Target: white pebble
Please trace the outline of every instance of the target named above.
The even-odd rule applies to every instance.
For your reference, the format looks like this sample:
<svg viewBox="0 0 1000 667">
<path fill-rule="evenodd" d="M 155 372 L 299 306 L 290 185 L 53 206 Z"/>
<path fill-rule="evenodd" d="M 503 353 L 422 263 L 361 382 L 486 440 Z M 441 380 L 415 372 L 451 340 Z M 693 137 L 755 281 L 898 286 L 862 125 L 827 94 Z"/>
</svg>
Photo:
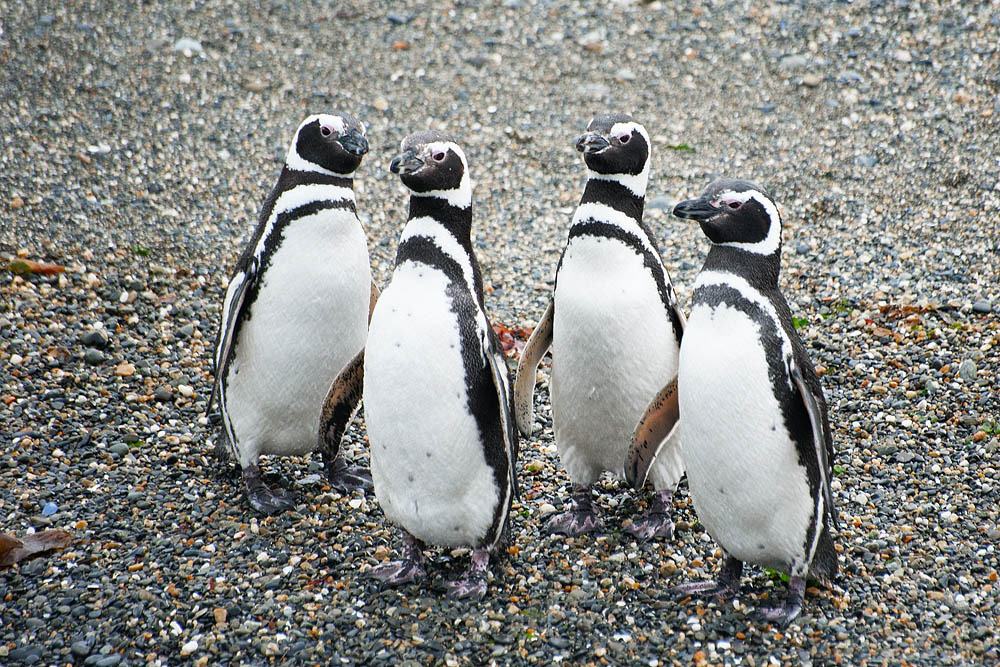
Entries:
<svg viewBox="0 0 1000 667">
<path fill-rule="evenodd" d="M 180 655 L 185 656 L 190 655 L 198 649 L 198 644 L 197 640 L 191 640 L 183 645 L 181 648 Z"/>
<path fill-rule="evenodd" d="M 550 503 L 543 503 L 539 508 L 539 514 L 542 516 L 546 516 L 555 512 L 556 508 Z"/>
</svg>

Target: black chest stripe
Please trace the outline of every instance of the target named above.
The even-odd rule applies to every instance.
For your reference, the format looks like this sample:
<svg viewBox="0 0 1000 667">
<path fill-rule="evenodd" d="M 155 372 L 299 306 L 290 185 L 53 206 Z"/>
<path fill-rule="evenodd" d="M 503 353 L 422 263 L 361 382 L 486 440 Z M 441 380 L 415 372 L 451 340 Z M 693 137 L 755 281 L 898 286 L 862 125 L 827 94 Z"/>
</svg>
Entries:
<svg viewBox="0 0 1000 667">
<path fill-rule="evenodd" d="M 591 177 L 588 181 L 581 199 L 580 204 L 594 203 L 607 206 L 623 213 L 635 220 L 641 222 L 644 206 L 644 197 L 637 196 L 625 186 L 616 181 Z M 650 239 L 652 245 L 657 245 Z"/>
<path fill-rule="evenodd" d="M 778 323 L 756 304 L 748 300 L 735 288 L 718 284 L 698 287 L 692 296 L 692 308 L 705 304 L 714 309 L 724 304 L 743 313 L 759 327 L 760 342 L 763 347 L 768 366 L 768 373 L 772 392 L 781 408 L 784 424 L 796 448 L 799 464 L 806 469 L 811 497 L 815 500 L 820 491 L 819 463 L 813 439 L 812 423 L 802 399 L 794 389 L 789 377 L 782 347 L 783 339 Z M 813 513 L 804 543 L 806 550 L 812 542 L 817 527 L 815 513 Z M 754 399 L 748 395 L 747 400 Z"/>
<path fill-rule="evenodd" d="M 230 346 L 225 364 L 227 368 L 235 352 L 243 323 L 251 319 L 253 307 L 274 253 L 280 247 L 285 228 L 294 220 L 328 210 L 349 210 L 356 215 L 354 199 L 343 200 L 326 200 L 314 201 L 280 213 L 276 217 L 271 232 L 265 240 L 258 269 L 252 283 L 248 285 L 243 307 L 237 315 L 238 319 L 233 331 L 233 342 Z M 250 275 L 245 279 L 251 279 Z"/>
<path fill-rule="evenodd" d="M 591 219 L 576 223 L 570 228 L 567 249 L 574 238 L 585 236 L 612 239 L 620 242 L 635 252 L 643 261 L 643 265 L 650 273 L 656 285 L 663 307 L 670 317 L 676 340 L 680 341 L 683 333 L 679 319 L 674 316 L 674 310 L 672 305 L 672 289 L 667 282 L 664 269 L 659 257 L 651 251 L 638 236 L 616 225 Z"/>
<path fill-rule="evenodd" d="M 494 509 L 493 520 L 481 546 L 495 545 L 504 528 L 509 512 L 509 503 L 504 503 L 504 496 L 514 483 L 510 478 L 510 471 L 500 412 L 500 402 L 487 357 L 492 351 L 483 347 L 490 338 L 479 330 L 476 320 L 481 308 L 476 297 L 469 292 L 467 281 L 460 264 L 441 249 L 429 236 L 411 236 L 401 243 L 397 252 L 396 265 L 409 261 L 426 265 L 442 272 L 449 280 L 447 291 L 459 328 L 468 409 L 476 421 L 486 461 L 493 471 L 499 499 Z"/>
</svg>

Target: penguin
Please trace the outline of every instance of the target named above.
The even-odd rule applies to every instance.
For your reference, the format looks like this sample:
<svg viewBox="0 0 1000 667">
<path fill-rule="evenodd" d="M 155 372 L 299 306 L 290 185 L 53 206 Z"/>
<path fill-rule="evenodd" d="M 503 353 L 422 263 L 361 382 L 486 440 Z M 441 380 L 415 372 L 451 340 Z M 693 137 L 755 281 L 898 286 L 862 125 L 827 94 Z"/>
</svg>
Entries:
<svg viewBox="0 0 1000 667">
<path fill-rule="evenodd" d="M 789 574 L 788 592 L 782 603 L 757 610 L 763 620 L 785 625 L 800 613 L 807 576 L 829 584 L 837 573 L 838 563 L 831 530 L 837 525 L 830 484 L 833 450 L 826 403 L 818 376 L 793 325 L 790 310 L 778 286 L 781 248 L 781 215 L 772 197 L 762 188 L 745 180 L 722 179 L 711 183 L 700 198 L 681 202 L 672 210 L 675 216 L 698 221 L 712 245 L 694 285 L 692 307 L 681 349 L 676 387 L 666 392 L 676 407 L 662 410 L 644 428 L 646 433 L 664 433 L 683 423 L 682 447 L 691 497 L 700 522 L 726 554 L 717 581 L 684 583 L 675 589 L 679 595 L 714 595 L 726 600 L 738 592 L 744 562 Z"/>
<path fill-rule="evenodd" d="M 387 519 L 403 530 L 402 558 L 373 568 L 372 575 L 390 587 L 426 578 L 424 544 L 472 548 L 471 563 L 462 577 L 445 585 L 450 598 L 481 598 L 486 594 L 489 559 L 507 539 L 512 503 L 518 493 L 515 465 L 518 452 L 511 381 L 502 346 L 485 310 L 481 269 L 471 246 L 472 184 L 467 159 L 460 145 L 442 132 L 426 131 L 407 136 L 390 167 L 409 191 L 409 214 L 398 245 L 393 272 L 374 309 L 363 360 L 363 399 L 375 495 Z M 341 415 L 329 432 L 339 435 L 350 404 L 352 372 L 346 370 L 331 391 L 325 412 Z"/>
<path fill-rule="evenodd" d="M 264 482 L 259 464 L 259 455 L 300 456 L 317 448 L 316 428 L 331 381 L 364 347 L 371 308 L 378 292 L 372 281 L 366 235 L 357 215 L 352 176 L 369 149 L 364 126 L 349 113 L 311 115 L 298 126 L 275 186 L 264 202 L 254 234 L 238 260 L 226 292 L 214 354 L 215 381 L 208 411 L 217 400 L 222 420 L 221 440 L 226 441 L 242 470 L 249 504 L 260 513 L 271 514 L 295 507 L 290 493 L 272 491 Z M 321 449 L 330 486 L 342 490 L 370 487 L 370 477 L 364 469 L 348 467 L 339 454 L 339 447 Z"/>
<path fill-rule="evenodd" d="M 653 235 L 642 219 L 650 164 L 651 143 L 644 127 L 627 114 L 612 113 L 595 117 L 575 143 L 588 169 L 588 180 L 568 231 L 568 238 L 557 267 L 552 299 L 521 353 L 515 389 L 516 414 L 519 431 L 527 438 L 533 426 L 532 404 L 537 365 L 549 346 L 552 351 L 550 394 L 555 442 L 573 487 L 571 508 L 550 518 L 544 529 L 550 533 L 577 535 L 601 529 L 603 524 L 592 502 L 591 488 L 605 470 L 622 475 L 635 424 L 656 392 L 676 376 L 680 343 L 686 323 Z M 633 521 L 630 532 L 643 539 L 673 536 L 673 525 L 669 510 L 673 493 L 683 472 L 678 436 L 660 450 L 652 470 L 655 492 L 648 514 Z"/>
</svg>

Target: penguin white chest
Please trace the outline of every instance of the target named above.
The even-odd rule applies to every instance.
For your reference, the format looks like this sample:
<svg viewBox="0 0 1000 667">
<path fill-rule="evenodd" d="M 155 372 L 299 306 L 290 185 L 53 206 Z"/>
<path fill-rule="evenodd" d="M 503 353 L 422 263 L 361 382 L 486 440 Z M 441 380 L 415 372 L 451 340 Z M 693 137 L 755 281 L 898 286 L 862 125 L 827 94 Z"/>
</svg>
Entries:
<svg viewBox="0 0 1000 667">
<path fill-rule="evenodd" d="M 640 255 L 621 242 L 608 238 L 581 236 L 571 240 L 560 267 L 554 298 L 553 349 L 551 396 L 555 437 L 562 461 L 574 483 L 592 483 L 605 469 L 620 475 L 631 434 L 650 399 L 677 373 L 678 348 L 670 321 L 653 278 Z"/>
<path fill-rule="evenodd" d="M 425 265 L 406 261 L 395 269 L 391 282 L 381 296 L 373 313 L 365 358 L 364 401 L 366 423 L 369 436 L 371 469 L 376 495 L 387 517 L 423 541 L 444 546 L 478 545 L 491 526 L 499 495 L 493 471 L 486 462 L 480 431 L 470 408 L 463 353 L 483 358 L 479 340 L 463 340 L 460 324 L 449 290 L 457 289 L 441 271 Z"/>
<path fill-rule="evenodd" d="M 365 344 L 371 279 L 366 237 L 360 224 L 351 211 L 325 211 L 290 222 L 259 281 L 258 294 L 239 333 L 235 355 L 229 369 L 226 396 L 230 416 L 241 450 L 241 458 L 262 453 L 298 455 L 315 449 L 320 410 L 332 379 Z"/>
<path fill-rule="evenodd" d="M 761 326 L 742 311 L 723 303 L 717 306 L 695 305 L 689 319 L 681 349 L 679 376 L 679 406 L 684 432 L 682 444 L 690 491 L 699 518 L 711 536 L 729 553 L 738 559 L 785 571 L 802 555 L 812 507 L 806 471 L 800 464 L 796 448 L 788 435 L 781 407 L 773 392 L 769 373 L 770 363 L 785 363 L 781 360 L 768 360 L 761 337 Z"/>
</svg>

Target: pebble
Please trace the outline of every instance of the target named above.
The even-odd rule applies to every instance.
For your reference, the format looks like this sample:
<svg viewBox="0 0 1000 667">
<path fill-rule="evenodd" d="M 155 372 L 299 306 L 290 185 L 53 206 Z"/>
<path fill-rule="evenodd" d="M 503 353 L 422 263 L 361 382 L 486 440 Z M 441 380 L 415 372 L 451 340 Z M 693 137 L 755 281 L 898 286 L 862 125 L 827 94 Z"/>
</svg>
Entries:
<svg viewBox="0 0 1000 667">
<path fill-rule="evenodd" d="M 59 276 L 5 274 L 0 286 L 0 466 L 1 532 L 67 529 L 73 545 L 23 562 L 0 573 L 0 664 L 100 664 L 555 664 L 878 664 L 1000 664 L 990 620 L 997 616 L 998 473 L 996 289 L 1000 276 L 991 224 L 1000 213 L 998 97 L 985 73 L 995 71 L 997 12 L 985 3 L 762 3 L 750 20 L 734 25 L 731 13 L 667 3 L 504 0 L 489 11 L 476 3 L 320 3 L 271 2 L 263 12 L 251 2 L 160 3 L 137 24 L 123 3 L 65 3 L 38 13 L 32 3 L 11 3 L 2 20 L 4 129 L 1 268 L 17 256 L 66 266 Z M 695 195 L 718 175 L 761 179 L 777 196 L 786 220 L 780 282 L 822 380 L 834 430 L 834 502 L 840 516 L 838 589 L 808 593 L 802 618 L 780 631 L 754 620 L 752 611 L 784 588 L 758 567 L 745 567 L 738 604 L 673 599 L 672 584 L 715 576 L 721 554 L 698 520 L 684 482 L 674 495 L 676 538 L 639 543 L 624 530 L 649 500 L 606 475 L 595 486 L 605 531 L 576 539 L 545 536 L 541 524 L 568 501 L 570 486 L 552 439 L 548 360 L 539 368 L 535 434 L 521 441 L 520 486 L 507 553 L 494 559 L 488 594 L 480 603 L 455 603 L 442 597 L 439 585 L 469 563 L 466 551 L 427 548 L 429 581 L 384 591 L 369 578 L 370 567 L 397 557 L 401 538 L 373 496 L 328 490 L 319 453 L 263 459 L 264 478 L 295 491 L 295 510 L 264 518 L 247 509 L 242 478 L 212 456 L 220 426 L 205 415 L 212 386 L 212 342 L 231 269 L 250 236 L 292 131 L 306 112 L 351 109 L 365 124 L 371 146 L 354 183 L 378 286 L 387 284 L 406 208 L 398 179 L 385 169 L 404 135 L 426 127 L 444 129 L 464 143 L 475 182 L 474 232 L 491 316 L 507 326 L 531 326 L 544 310 L 585 172 L 573 140 L 598 109 L 632 111 L 647 125 L 653 144 L 646 216 L 685 311 L 709 245 L 699 228 L 671 217 L 672 194 Z M 367 462 L 363 412 L 349 430 L 343 451 L 351 464 Z M 717 46 L 740 56 L 726 63 Z M 350 48 L 327 48 L 343 35 Z"/>
<path fill-rule="evenodd" d="M 970 359 L 966 359 L 959 365 L 958 376 L 966 382 L 975 382 L 977 375 L 977 366 L 975 362 Z"/>
</svg>

